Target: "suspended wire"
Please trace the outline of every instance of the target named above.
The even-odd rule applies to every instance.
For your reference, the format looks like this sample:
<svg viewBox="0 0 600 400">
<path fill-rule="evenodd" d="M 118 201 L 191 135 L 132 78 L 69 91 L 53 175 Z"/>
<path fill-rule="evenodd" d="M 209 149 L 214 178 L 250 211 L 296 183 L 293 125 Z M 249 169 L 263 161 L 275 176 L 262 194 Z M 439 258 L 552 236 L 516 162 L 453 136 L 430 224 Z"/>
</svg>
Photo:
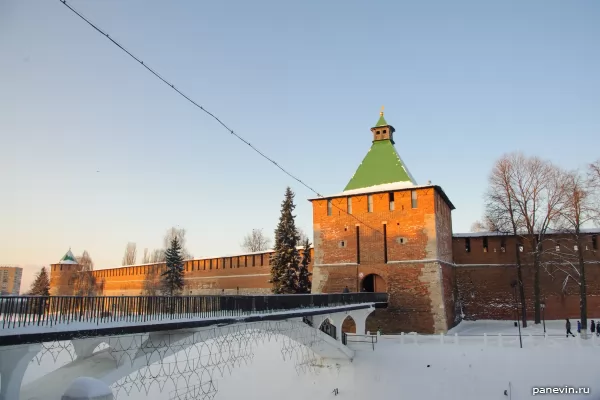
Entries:
<svg viewBox="0 0 600 400">
<path fill-rule="evenodd" d="M 93 23 L 80 12 L 76 10 L 65 0 L 58 0 L 75 14 L 98 32 L 105 37 L 165 84 L 193 105 L 214 119 L 231 134 L 248 146 L 255 152 L 274 165 L 284 173 L 321 198 L 325 197 L 300 179 L 288 171 L 273 159 L 261 151 L 241 136 L 235 132 L 220 119 L 201 105 L 188 96 L 164 78 L 156 71 L 114 39 L 107 33 Z M 368 225 L 352 214 L 347 213 L 347 211 L 336 205 L 331 202 L 332 206 L 347 214 L 365 226 L 381 234 L 379 230 Z"/>
</svg>

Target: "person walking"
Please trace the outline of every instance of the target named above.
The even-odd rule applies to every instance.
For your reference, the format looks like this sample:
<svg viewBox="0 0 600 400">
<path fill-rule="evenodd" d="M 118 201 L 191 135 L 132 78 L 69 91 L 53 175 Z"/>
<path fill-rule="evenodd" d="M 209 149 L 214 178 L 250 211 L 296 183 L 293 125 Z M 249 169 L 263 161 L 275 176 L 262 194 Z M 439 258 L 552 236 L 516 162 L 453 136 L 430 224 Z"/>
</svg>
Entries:
<svg viewBox="0 0 600 400">
<path fill-rule="evenodd" d="M 349 289 L 348 286 L 345 286 L 344 290 L 343 288 L 343 293 L 349 293 Z"/>
<path fill-rule="evenodd" d="M 569 320 L 570 319 L 566 319 L 566 337 L 568 337 L 570 333 L 574 338 L 575 336 L 571 331 L 571 324 Z"/>
<path fill-rule="evenodd" d="M 600 321 L 597 321 L 596 324 L 596 335 L 599 336 L 600 336 Z"/>
<path fill-rule="evenodd" d="M 594 320 L 591 320 L 590 329 L 592 336 L 595 332 L 595 324 Z"/>
<path fill-rule="evenodd" d="M 577 324 L 577 331 L 579 335 L 581 332 L 581 323 L 578 319 Z"/>
</svg>

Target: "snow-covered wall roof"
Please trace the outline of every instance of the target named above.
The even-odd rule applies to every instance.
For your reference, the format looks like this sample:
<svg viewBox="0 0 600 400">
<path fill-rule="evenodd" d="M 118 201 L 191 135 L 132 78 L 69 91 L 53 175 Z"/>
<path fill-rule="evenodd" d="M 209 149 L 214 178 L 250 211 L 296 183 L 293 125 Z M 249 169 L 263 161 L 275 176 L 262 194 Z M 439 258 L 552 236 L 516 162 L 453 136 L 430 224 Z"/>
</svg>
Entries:
<svg viewBox="0 0 600 400">
<path fill-rule="evenodd" d="M 445 200 L 452 210 L 456 208 L 454 206 L 440 186 L 428 184 L 426 185 L 415 185 L 410 182 L 397 182 L 372 186 L 358 189 L 348 190 L 337 194 L 307 199 L 310 201 L 343 197 L 365 194 L 372 194 L 384 192 L 418 189 L 430 188 L 434 188 Z"/>
<path fill-rule="evenodd" d="M 479 232 L 457 233 L 453 233 L 453 237 L 456 238 L 481 237 L 504 236 L 513 236 L 512 234 L 500 232 L 493 232 L 490 231 L 486 232 Z M 589 228 L 587 229 L 581 229 L 582 234 L 600 234 L 600 228 Z M 554 230 L 548 229 L 546 234 L 560 234 L 565 232 Z M 523 235 L 527 235 L 524 232 Z"/>
</svg>

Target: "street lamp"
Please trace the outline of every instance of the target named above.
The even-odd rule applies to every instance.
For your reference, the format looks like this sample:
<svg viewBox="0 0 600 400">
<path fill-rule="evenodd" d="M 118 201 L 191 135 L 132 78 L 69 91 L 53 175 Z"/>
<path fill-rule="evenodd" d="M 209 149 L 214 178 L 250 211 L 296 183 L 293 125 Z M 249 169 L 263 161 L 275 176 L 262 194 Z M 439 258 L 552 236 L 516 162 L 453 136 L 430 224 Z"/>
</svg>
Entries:
<svg viewBox="0 0 600 400">
<path fill-rule="evenodd" d="M 542 301 L 541 301 L 540 305 L 542 312 L 543 326 L 544 334 L 546 333 L 545 320 L 545 306 L 546 308 L 545 300 L 544 300 Z"/>
<path fill-rule="evenodd" d="M 510 284 L 513 289 L 514 296 L 515 306 L 517 317 L 517 323 L 519 334 L 520 348 L 522 348 L 522 340 L 520 322 L 520 316 L 518 304 L 517 299 L 517 282 L 518 281 L 514 280 Z"/>
</svg>

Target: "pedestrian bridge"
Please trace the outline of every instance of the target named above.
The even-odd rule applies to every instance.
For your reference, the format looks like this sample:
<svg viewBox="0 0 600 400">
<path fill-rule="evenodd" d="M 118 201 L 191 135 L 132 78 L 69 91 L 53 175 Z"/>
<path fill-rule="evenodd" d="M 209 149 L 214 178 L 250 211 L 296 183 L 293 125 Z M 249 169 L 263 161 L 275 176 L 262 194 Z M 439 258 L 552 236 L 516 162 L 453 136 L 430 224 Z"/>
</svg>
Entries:
<svg viewBox="0 0 600 400">
<path fill-rule="evenodd" d="M 66 389 L 75 378 L 83 376 L 95 378 L 112 387 L 136 372 L 176 354 L 187 354 L 190 359 L 203 359 L 206 365 L 190 367 L 182 373 L 189 381 L 189 375 L 201 370 L 229 367 L 231 359 L 239 359 L 241 349 L 251 343 L 278 335 L 286 340 L 289 352 L 308 349 L 322 359 L 353 361 L 354 352 L 345 345 L 342 323 L 349 316 L 355 321 L 357 332 L 364 332 L 366 319 L 373 309 L 387 306 L 387 293 L 350 293 L 346 294 L 252 296 L 116 297 L 22 297 L 0 298 L 1 315 L 0 330 L 0 375 L 1 379 L 0 400 L 17 399 L 60 399 Z M 23 386 L 22 381 L 30 362 L 52 343 L 70 343 L 71 360 L 65 365 Z M 189 357 L 192 351 L 198 357 Z"/>
</svg>

